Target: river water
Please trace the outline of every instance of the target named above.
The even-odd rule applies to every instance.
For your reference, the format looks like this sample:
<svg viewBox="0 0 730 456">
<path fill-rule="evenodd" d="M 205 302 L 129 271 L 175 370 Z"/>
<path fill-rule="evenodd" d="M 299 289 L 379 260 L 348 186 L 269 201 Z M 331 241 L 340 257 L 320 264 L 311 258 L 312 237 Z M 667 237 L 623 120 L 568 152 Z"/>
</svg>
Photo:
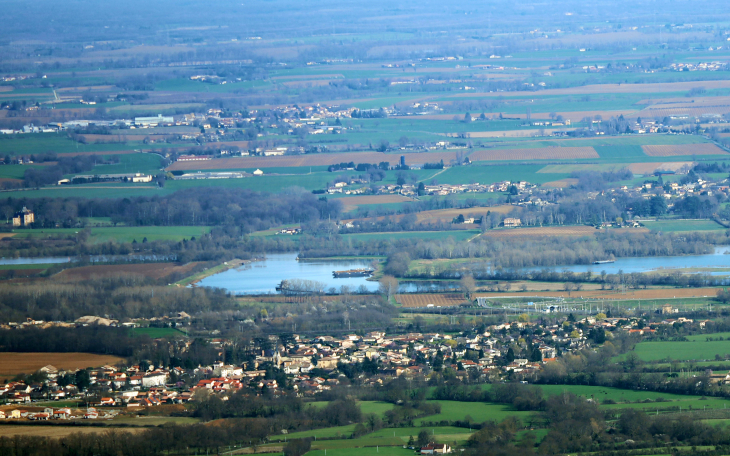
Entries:
<svg viewBox="0 0 730 456">
<path fill-rule="evenodd" d="M 698 255 L 651 257 L 641 257 L 619 258 L 613 263 L 602 264 L 558 266 L 550 268 L 558 271 L 567 270 L 579 273 L 590 271 L 597 274 L 604 270 L 609 274 L 616 274 L 620 269 L 623 273 L 658 271 L 670 271 L 674 269 L 702 268 L 717 269 L 725 268 L 730 269 L 730 254 L 725 253 L 730 250 L 729 246 L 716 247 L 714 252 L 710 254 Z M 713 275 L 730 275 L 730 271 L 707 271 Z M 530 268 L 535 271 L 546 268 Z"/>
<path fill-rule="evenodd" d="M 133 255 L 98 255 L 78 257 L 50 257 L 28 258 L 0 258 L 0 265 L 14 265 L 37 264 L 58 264 L 82 261 L 86 261 L 92 263 L 131 262 L 137 262 L 135 261 L 146 262 L 176 261 L 176 255 L 162 255 L 137 254 Z"/>
<path fill-rule="evenodd" d="M 67 263 L 72 261 L 70 257 L 44 257 L 40 258 L 0 258 L 0 265 L 13 265 L 36 264 L 46 264 Z"/>
<path fill-rule="evenodd" d="M 326 290 L 333 288 L 339 292 L 342 285 L 348 285 L 354 292 L 362 285 L 369 291 L 376 291 L 379 283 L 366 280 L 364 277 L 350 278 L 332 278 L 332 271 L 368 267 L 371 260 L 296 260 L 297 254 L 269 254 L 264 261 L 257 262 L 207 277 L 200 281 L 197 285 L 223 288 L 235 294 L 259 294 L 276 293 L 275 288 L 283 279 L 298 279 L 311 280 L 326 283 Z M 621 270 L 625 273 L 688 268 L 726 268 L 730 270 L 730 254 L 726 254 L 730 247 L 717 247 L 713 253 L 704 255 L 657 257 L 619 258 L 614 263 L 594 265 L 577 265 L 557 266 L 549 269 L 561 271 L 566 269 L 579 273 L 589 271 L 597 274 L 604 270 L 611 275 Z M 427 291 L 430 286 L 443 286 L 454 285 L 441 282 L 431 284 L 424 282 L 402 282 L 399 292 Z M 711 271 L 713 275 L 730 275 L 730 271 Z"/>
<path fill-rule="evenodd" d="M 251 263 L 238 268 L 231 269 L 202 279 L 197 285 L 223 288 L 235 294 L 259 294 L 276 293 L 275 287 L 283 280 L 292 279 L 298 279 L 322 282 L 326 284 L 325 290 L 333 288 L 339 293 L 341 285 L 349 286 L 354 293 L 361 286 L 365 286 L 368 291 L 375 291 L 378 287 L 378 282 L 368 281 L 365 277 L 333 278 L 332 271 L 368 268 L 372 260 L 306 260 L 296 261 L 297 253 L 289 254 L 267 254 L 265 260 Z"/>
<path fill-rule="evenodd" d="M 327 292 L 333 287 L 339 293 L 343 285 L 348 286 L 354 293 L 362 286 L 370 292 L 377 290 L 378 284 L 363 277 L 333 278 L 332 271 L 365 268 L 369 267 L 372 260 L 308 260 L 296 261 L 297 253 L 268 254 L 265 260 L 253 263 L 204 278 L 197 285 L 223 288 L 235 294 L 276 294 L 275 288 L 282 280 L 291 279 L 311 280 L 325 283 Z M 674 269 L 706 268 L 710 274 L 720 276 L 730 276 L 730 254 L 725 254 L 730 250 L 728 246 L 716 247 L 714 253 L 702 255 L 620 258 L 613 263 L 593 265 L 568 265 L 549 268 L 557 271 L 568 270 L 578 273 L 589 271 L 598 274 L 604 271 L 609 274 L 614 274 L 620 270 L 626 273 L 656 271 L 670 271 Z M 67 257 L 56 258 L 0 258 L 1 265 L 20 264 L 34 264 L 67 263 L 75 259 Z M 454 285 L 444 282 L 401 282 L 400 292 L 427 291 L 430 287 L 437 291 L 444 291 L 443 287 Z M 102 262 L 112 260 L 121 261 L 121 257 L 94 257 L 90 260 Z M 149 260 L 153 258 L 123 256 L 127 260 Z M 154 258 L 159 261 L 163 258 Z"/>
</svg>

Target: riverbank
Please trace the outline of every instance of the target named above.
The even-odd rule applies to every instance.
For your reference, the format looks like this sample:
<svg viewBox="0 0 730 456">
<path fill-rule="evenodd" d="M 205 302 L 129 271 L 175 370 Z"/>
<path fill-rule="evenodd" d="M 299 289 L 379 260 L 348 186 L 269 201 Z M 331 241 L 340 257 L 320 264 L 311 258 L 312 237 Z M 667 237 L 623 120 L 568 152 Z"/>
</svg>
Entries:
<svg viewBox="0 0 730 456">
<path fill-rule="evenodd" d="M 197 283 L 207 277 L 216 274 L 251 263 L 259 260 L 248 260 L 234 259 L 204 270 L 194 274 L 174 283 L 175 286 L 196 286 Z"/>
</svg>

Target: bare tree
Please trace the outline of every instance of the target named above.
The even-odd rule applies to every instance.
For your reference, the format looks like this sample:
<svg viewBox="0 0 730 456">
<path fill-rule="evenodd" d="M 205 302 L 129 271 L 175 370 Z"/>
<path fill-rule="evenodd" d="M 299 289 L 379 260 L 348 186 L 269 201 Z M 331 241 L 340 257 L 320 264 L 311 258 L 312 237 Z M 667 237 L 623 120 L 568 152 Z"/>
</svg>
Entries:
<svg viewBox="0 0 730 456">
<path fill-rule="evenodd" d="M 572 282 L 567 282 L 563 284 L 563 289 L 568 292 L 569 297 L 570 296 L 572 291 L 575 289 L 575 284 Z"/>
<path fill-rule="evenodd" d="M 395 277 L 386 275 L 381 278 L 379 282 L 379 289 L 380 293 L 386 296 L 389 302 L 393 295 L 397 292 L 398 288 L 398 281 Z"/>
<path fill-rule="evenodd" d="M 476 289 L 476 283 L 472 275 L 464 275 L 460 280 L 460 286 L 466 298 L 471 301 L 474 293 Z"/>
</svg>

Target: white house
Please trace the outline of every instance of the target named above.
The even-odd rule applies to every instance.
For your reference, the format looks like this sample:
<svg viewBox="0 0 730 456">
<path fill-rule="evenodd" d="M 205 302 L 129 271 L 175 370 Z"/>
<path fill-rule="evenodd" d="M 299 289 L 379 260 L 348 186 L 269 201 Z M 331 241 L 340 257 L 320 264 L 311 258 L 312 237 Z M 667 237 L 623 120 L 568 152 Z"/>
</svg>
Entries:
<svg viewBox="0 0 730 456">
<path fill-rule="evenodd" d="M 167 373 L 160 371 L 156 371 L 145 375 L 142 379 L 142 386 L 145 387 L 162 386 L 166 383 L 168 375 Z"/>
</svg>

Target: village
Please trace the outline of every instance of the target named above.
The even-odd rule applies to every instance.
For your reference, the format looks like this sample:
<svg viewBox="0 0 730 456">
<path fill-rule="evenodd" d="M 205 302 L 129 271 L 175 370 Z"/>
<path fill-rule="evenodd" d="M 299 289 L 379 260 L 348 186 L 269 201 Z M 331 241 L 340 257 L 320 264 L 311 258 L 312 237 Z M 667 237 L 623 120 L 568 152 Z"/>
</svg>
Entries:
<svg viewBox="0 0 730 456">
<path fill-rule="evenodd" d="M 132 411 L 168 404 L 183 404 L 211 394 L 219 395 L 224 401 L 230 394 L 244 390 L 249 395 L 292 395 L 303 398 L 311 398 L 331 389 L 349 385 L 377 388 L 398 377 L 426 379 L 449 371 L 454 378 L 463 383 L 491 383 L 506 380 L 530 383 L 544 366 L 568 354 L 621 337 L 621 333 L 650 337 L 665 328 L 675 325 L 695 325 L 703 329 L 709 320 L 698 321 L 675 315 L 679 310 L 668 304 L 661 307 L 659 317 L 653 323 L 641 318 L 611 318 L 602 313 L 578 319 L 571 314 L 549 324 L 541 320 L 531 321 L 527 314 L 521 314 L 515 321 L 471 329 L 453 334 L 411 332 L 391 335 L 381 331 L 341 336 L 322 335 L 309 338 L 295 334 L 285 338 L 272 335 L 262 341 L 268 348 L 252 344 L 249 360 L 240 364 L 228 364 L 222 361 L 224 352 L 233 341 L 220 338 L 209 339 L 208 343 L 220 352 L 221 361 L 208 365 L 191 368 L 160 366 L 144 361 L 125 367 L 121 365 L 65 371 L 48 364 L 33 375 L 34 381 L 13 380 L 0 386 L 1 419 L 30 420 L 112 419 L 123 410 Z M 710 374 L 715 383 L 730 383 L 730 374 Z M 53 406 L 53 402 L 74 400 L 85 407 Z"/>
</svg>

